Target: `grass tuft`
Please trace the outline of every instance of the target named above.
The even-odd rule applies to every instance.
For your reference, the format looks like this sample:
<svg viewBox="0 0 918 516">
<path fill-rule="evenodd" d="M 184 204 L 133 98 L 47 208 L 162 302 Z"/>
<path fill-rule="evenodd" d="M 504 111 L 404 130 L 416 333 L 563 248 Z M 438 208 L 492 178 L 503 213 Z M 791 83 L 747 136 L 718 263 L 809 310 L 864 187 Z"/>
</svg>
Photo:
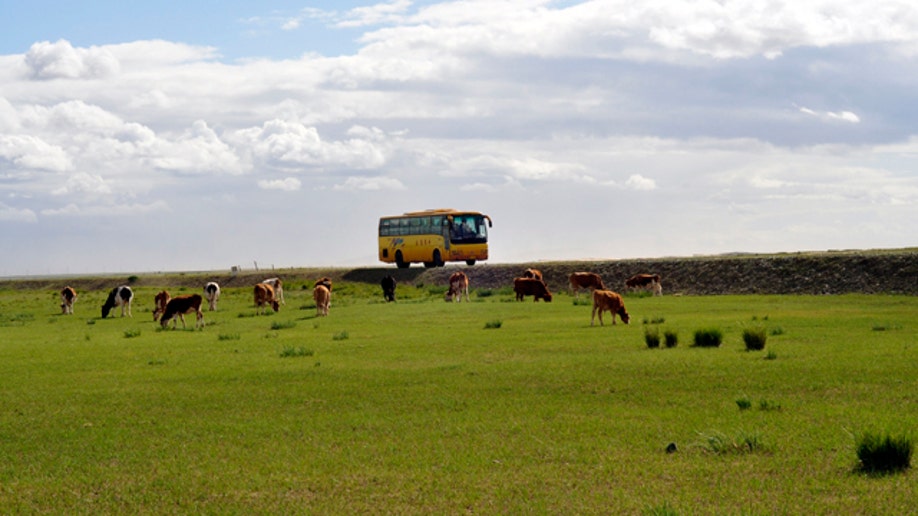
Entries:
<svg viewBox="0 0 918 516">
<path fill-rule="evenodd" d="M 497 329 L 501 328 L 502 324 L 502 320 L 494 320 L 486 323 L 484 328 L 487 329 Z"/>
<path fill-rule="evenodd" d="M 651 328 L 645 328 L 644 335 L 644 339 L 647 347 L 652 349 L 659 348 L 661 340 L 660 339 L 659 329 L 655 327 Z"/>
<path fill-rule="evenodd" d="M 721 330 L 714 328 L 710 328 L 706 329 L 700 329 L 695 331 L 694 336 L 694 347 L 718 347 L 721 345 L 723 337 Z"/>
<path fill-rule="evenodd" d="M 127 338 L 132 338 L 139 337 L 141 334 L 141 330 L 137 329 L 134 329 L 130 330 L 125 330 L 124 333 L 124 337 Z"/>
<path fill-rule="evenodd" d="M 279 322 L 273 322 L 270 329 L 274 330 L 291 329 L 295 327 L 296 325 L 295 321 L 289 321 L 283 322 L 277 321 Z"/>
<path fill-rule="evenodd" d="M 765 328 L 749 328 L 744 329 L 742 337 L 747 351 L 760 351 L 764 349 L 767 341 L 767 333 Z"/>
<path fill-rule="evenodd" d="M 314 351 L 303 347 L 285 347 L 279 354 L 280 358 L 303 357 L 314 356 Z"/>
<path fill-rule="evenodd" d="M 889 474 L 903 471 L 909 468 L 913 445 L 912 439 L 904 436 L 893 437 L 888 434 L 882 436 L 876 433 L 866 432 L 859 438 L 856 448 L 860 471 L 871 474 Z"/>
<path fill-rule="evenodd" d="M 347 331 L 343 331 L 334 335 L 332 338 L 335 341 L 340 341 L 349 339 L 349 335 Z"/>
<path fill-rule="evenodd" d="M 667 348 L 675 348 L 678 344 L 678 333 L 672 330 L 664 330 L 664 343 Z"/>
</svg>

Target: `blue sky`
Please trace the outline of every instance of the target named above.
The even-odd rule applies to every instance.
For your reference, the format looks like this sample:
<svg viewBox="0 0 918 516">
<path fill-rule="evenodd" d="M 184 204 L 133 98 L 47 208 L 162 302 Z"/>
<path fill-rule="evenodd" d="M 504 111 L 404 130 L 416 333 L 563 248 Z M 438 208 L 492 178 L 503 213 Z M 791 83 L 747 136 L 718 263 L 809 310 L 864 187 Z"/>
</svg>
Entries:
<svg viewBox="0 0 918 516">
<path fill-rule="evenodd" d="M 375 228 L 379 216 L 436 207 L 474 209 L 492 216 L 492 261 L 516 263 L 576 259 L 610 259 L 727 253 L 911 247 L 918 241 L 918 123 L 918 8 L 906 1 L 784 1 L 674 2 L 670 0 L 493 0 L 390 2 L 181 2 L 0 2 L 0 275 L 223 269 L 255 262 L 277 266 L 376 265 Z"/>
</svg>

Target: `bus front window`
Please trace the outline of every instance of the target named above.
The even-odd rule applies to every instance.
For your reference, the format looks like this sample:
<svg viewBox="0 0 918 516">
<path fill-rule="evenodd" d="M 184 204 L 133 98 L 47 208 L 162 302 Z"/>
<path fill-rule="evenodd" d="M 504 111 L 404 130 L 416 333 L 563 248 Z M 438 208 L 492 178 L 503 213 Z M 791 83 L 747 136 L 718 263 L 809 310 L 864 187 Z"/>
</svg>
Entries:
<svg viewBox="0 0 918 516">
<path fill-rule="evenodd" d="M 481 217 L 465 216 L 458 216 L 453 219 L 451 229 L 451 240 L 456 243 L 482 243 L 487 241 L 487 229 L 485 221 Z"/>
</svg>

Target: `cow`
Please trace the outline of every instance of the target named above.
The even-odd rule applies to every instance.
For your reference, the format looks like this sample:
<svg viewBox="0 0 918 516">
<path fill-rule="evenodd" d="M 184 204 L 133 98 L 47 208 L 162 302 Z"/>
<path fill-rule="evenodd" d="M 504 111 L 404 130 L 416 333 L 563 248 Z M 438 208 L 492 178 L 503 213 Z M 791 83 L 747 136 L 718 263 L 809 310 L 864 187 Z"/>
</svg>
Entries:
<svg viewBox="0 0 918 516">
<path fill-rule="evenodd" d="M 570 286 L 572 293 L 575 297 L 579 297 L 579 289 L 588 289 L 592 291 L 597 289 L 604 290 L 605 288 L 601 278 L 598 274 L 590 272 L 574 272 L 569 277 Z"/>
<path fill-rule="evenodd" d="M 266 312 L 266 306 L 271 306 L 276 313 L 279 309 L 279 303 L 275 297 L 275 293 L 273 288 L 270 284 L 260 283 L 254 286 L 254 300 L 256 308 L 256 313 L 262 313 Z"/>
<path fill-rule="evenodd" d="M 110 292 L 106 301 L 101 310 L 102 318 L 106 318 L 113 308 L 121 306 L 121 315 L 123 318 L 126 312 L 129 317 L 132 317 L 131 310 L 131 305 L 133 297 L 133 292 L 129 286 L 124 285 L 113 288 Z"/>
<path fill-rule="evenodd" d="M 328 304 L 330 307 L 330 302 L 332 287 L 332 280 L 328 277 L 323 277 L 316 281 L 314 287 L 321 285 L 328 289 L 329 293 L 329 299 Z"/>
<path fill-rule="evenodd" d="M 383 277 L 380 283 L 382 288 L 384 297 L 387 302 L 391 302 L 395 301 L 395 291 L 397 283 L 394 277 L 391 276 L 391 274 L 388 274 L 384 277 Z"/>
<path fill-rule="evenodd" d="M 215 311 L 217 306 L 217 302 L 219 298 L 220 294 L 220 288 L 217 282 L 209 282 L 205 284 L 204 289 L 205 296 L 208 302 L 209 311 Z"/>
<path fill-rule="evenodd" d="M 195 312 L 196 316 L 196 322 L 195 327 L 203 327 L 204 323 L 203 314 L 201 310 L 203 299 L 201 295 L 197 294 L 189 294 L 174 297 L 169 300 L 166 305 L 160 321 L 162 328 L 167 328 L 170 318 L 173 322 L 173 330 L 176 326 L 176 315 L 182 322 L 184 330 L 185 326 L 185 321 L 184 314 Z"/>
<path fill-rule="evenodd" d="M 170 294 L 165 289 L 155 295 L 154 299 L 154 303 L 153 320 L 155 321 L 159 320 L 160 317 L 165 311 L 166 306 L 171 298 Z"/>
<path fill-rule="evenodd" d="M 591 326 L 593 326 L 595 317 L 598 310 L 601 327 L 603 323 L 602 315 L 603 311 L 609 311 L 612 315 L 613 326 L 616 322 L 614 316 L 619 315 L 625 324 L 629 324 L 630 320 L 630 316 L 626 311 L 622 297 L 619 294 L 609 290 L 601 289 L 593 290 L 593 306 L 591 318 Z"/>
<path fill-rule="evenodd" d="M 60 306 L 62 310 L 62 314 L 73 314 L 73 304 L 77 297 L 76 291 L 70 286 L 66 286 L 61 290 L 60 294 L 61 302 Z"/>
<path fill-rule="evenodd" d="M 523 272 L 522 277 L 527 278 L 531 278 L 541 280 L 543 279 L 542 272 L 536 269 L 528 268 Z"/>
<path fill-rule="evenodd" d="M 445 300 L 449 302 L 452 301 L 461 302 L 463 291 L 467 301 L 470 301 L 469 296 L 469 280 L 467 275 L 461 271 L 457 271 L 452 274 L 449 279 L 449 288 L 445 295 Z"/>
<path fill-rule="evenodd" d="M 549 291 L 544 281 L 533 278 L 527 278 L 521 277 L 514 279 L 514 290 L 517 301 L 523 301 L 526 295 L 533 295 L 535 303 L 541 298 L 548 302 L 552 302 L 552 295 Z"/>
<path fill-rule="evenodd" d="M 654 296 L 661 296 L 662 294 L 661 278 L 659 274 L 637 274 L 625 280 L 625 287 L 636 290 L 645 288 L 653 291 Z"/>
<path fill-rule="evenodd" d="M 314 287 L 313 296 L 316 303 L 317 316 L 327 316 L 330 302 L 330 290 L 323 284 L 318 284 Z"/>
<path fill-rule="evenodd" d="M 264 279 L 261 283 L 267 285 L 271 286 L 273 290 L 275 298 L 279 303 L 285 305 L 282 282 L 280 278 L 274 278 Z"/>
</svg>

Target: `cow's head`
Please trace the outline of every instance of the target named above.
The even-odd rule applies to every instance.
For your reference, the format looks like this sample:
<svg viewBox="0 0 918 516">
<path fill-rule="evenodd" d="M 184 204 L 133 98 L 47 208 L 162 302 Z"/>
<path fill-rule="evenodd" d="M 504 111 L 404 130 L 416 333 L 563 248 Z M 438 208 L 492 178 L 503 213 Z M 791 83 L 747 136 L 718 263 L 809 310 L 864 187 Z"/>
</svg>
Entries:
<svg viewBox="0 0 918 516">
<path fill-rule="evenodd" d="M 618 313 L 621 319 L 625 324 L 629 324 L 630 322 L 630 316 L 627 312 L 623 305 L 622 307 Z"/>
<path fill-rule="evenodd" d="M 272 300 L 271 303 L 271 305 L 274 311 L 277 312 L 279 311 L 279 302 L 276 300 Z"/>
</svg>

